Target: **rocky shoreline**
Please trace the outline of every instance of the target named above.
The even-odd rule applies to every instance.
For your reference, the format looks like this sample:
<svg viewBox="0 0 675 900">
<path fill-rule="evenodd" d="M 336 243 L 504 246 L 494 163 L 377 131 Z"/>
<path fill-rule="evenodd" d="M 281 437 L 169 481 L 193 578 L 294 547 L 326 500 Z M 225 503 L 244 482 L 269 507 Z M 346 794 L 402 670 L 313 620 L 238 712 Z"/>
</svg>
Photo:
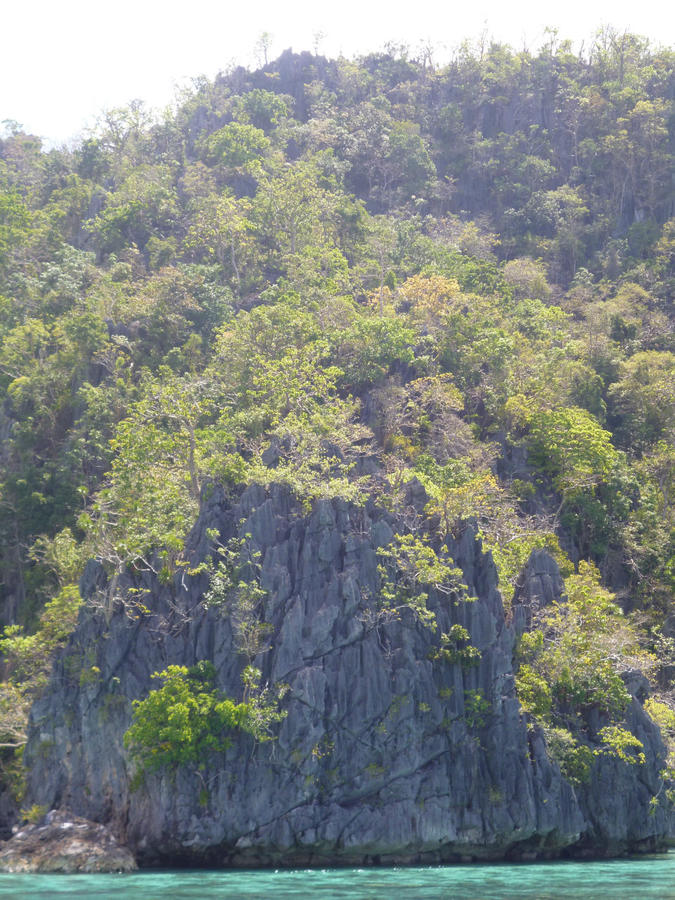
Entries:
<svg viewBox="0 0 675 900">
<path fill-rule="evenodd" d="M 15 833 L 10 840 L 0 843 L 0 873 L 15 874 L 90 874 L 127 873 L 138 871 L 139 867 L 131 851 L 120 844 L 110 830 L 104 826 L 60 810 L 51 810 L 40 822 L 15 828 Z M 425 865 L 502 861 L 516 862 L 552 860 L 560 858 L 587 860 L 664 852 L 672 843 L 655 840 L 644 841 L 618 853 L 611 848 L 578 848 L 565 851 L 528 850 L 524 847 L 515 848 L 513 853 L 493 855 L 487 847 L 467 848 L 460 854 L 443 850 L 415 855 L 392 855 L 366 856 L 358 860 L 341 858 L 327 854 L 287 852 L 266 865 L 280 868 L 301 867 L 306 868 L 321 867 Z M 228 861 L 227 868 L 261 867 L 255 857 L 250 863 L 243 854 Z M 201 864 L 210 863 L 214 868 L 225 867 L 219 854 L 215 853 L 210 860 L 201 859 Z M 165 868 L 173 868 L 176 861 L 167 858 L 164 862 Z M 181 857 L 180 861 L 184 866 L 185 858 Z"/>
</svg>

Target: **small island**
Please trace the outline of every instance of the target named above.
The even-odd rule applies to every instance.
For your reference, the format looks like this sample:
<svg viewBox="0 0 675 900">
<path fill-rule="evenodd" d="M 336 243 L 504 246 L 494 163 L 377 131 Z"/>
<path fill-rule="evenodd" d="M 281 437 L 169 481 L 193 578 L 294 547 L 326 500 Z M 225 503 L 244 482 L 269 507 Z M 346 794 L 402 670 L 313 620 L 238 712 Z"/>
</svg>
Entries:
<svg viewBox="0 0 675 900">
<path fill-rule="evenodd" d="M 662 850 L 675 838 L 675 629 L 673 625 L 675 428 L 673 108 L 673 51 L 607 28 L 581 53 L 556 38 L 533 54 L 500 44 L 463 49 L 443 66 L 398 47 L 352 60 L 288 51 L 254 70 L 238 67 L 198 82 L 162 117 L 137 104 L 108 112 L 101 124 L 72 148 L 49 149 L 11 122 L 0 140 L 0 655 L 0 871 L 131 871 L 139 867 L 353 866 L 605 857 Z"/>
</svg>

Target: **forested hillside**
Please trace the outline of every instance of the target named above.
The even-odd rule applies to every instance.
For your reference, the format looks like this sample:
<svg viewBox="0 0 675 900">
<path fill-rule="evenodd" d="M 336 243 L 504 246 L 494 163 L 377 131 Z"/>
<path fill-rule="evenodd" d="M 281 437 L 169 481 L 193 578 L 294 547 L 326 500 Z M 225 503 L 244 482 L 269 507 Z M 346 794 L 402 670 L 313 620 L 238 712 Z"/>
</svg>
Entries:
<svg viewBox="0 0 675 900">
<path fill-rule="evenodd" d="M 308 511 L 318 498 L 377 503 L 406 523 L 407 534 L 389 555 L 401 572 L 413 566 L 417 585 L 443 581 L 426 552 L 473 520 L 494 558 L 507 611 L 523 567 L 534 549 L 547 548 L 565 575 L 570 606 L 521 649 L 520 699 L 539 720 L 561 727 L 568 704 L 622 705 L 616 672 L 632 665 L 644 670 L 662 694 L 653 714 L 675 733 L 675 719 L 667 706 L 675 660 L 675 525 L 673 520 L 675 356 L 673 337 L 675 274 L 675 53 L 607 29 L 580 55 L 554 39 L 534 55 L 496 44 L 464 49 L 444 68 L 397 47 L 353 61 L 287 52 L 257 72 L 238 68 L 185 90 L 173 110 L 150 115 L 140 103 L 107 112 L 96 130 L 71 149 L 43 150 L 40 140 L 10 122 L 0 143 L 0 604 L 5 679 L 0 700 L 4 745 L 22 746 L 28 706 L 44 687 L 52 653 L 73 629 L 80 601 L 77 584 L 88 558 L 101 560 L 110 578 L 108 604 L 123 573 L 152 570 L 166 583 L 187 566 L 182 547 L 201 504 L 218 487 L 236 497 L 245 485 L 285 484 Z M 447 636 L 444 653 L 467 653 L 467 635 Z M 421 484 L 426 492 L 423 510 L 408 503 Z"/>
</svg>

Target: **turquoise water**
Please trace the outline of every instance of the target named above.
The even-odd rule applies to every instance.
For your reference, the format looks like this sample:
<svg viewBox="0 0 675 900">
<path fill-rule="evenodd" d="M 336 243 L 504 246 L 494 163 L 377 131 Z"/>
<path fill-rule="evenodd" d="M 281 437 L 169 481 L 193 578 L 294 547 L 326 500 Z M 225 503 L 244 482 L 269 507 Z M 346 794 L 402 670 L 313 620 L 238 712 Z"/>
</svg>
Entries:
<svg viewBox="0 0 675 900">
<path fill-rule="evenodd" d="M 0 875 L 0 897 L 15 900 L 45 900 L 53 898 L 74 898 L 104 900 L 263 900 L 295 900 L 302 898 L 321 900 L 341 898 L 374 900 L 548 900 L 675 900 L 675 852 L 648 858 L 584 863 L 572 862 L 529 864 L 464 865 L 420 868 L 309 870 L 206 871 L 146 872 L 130 875 L 55 876 L 39 875 Z"/>
</svg>

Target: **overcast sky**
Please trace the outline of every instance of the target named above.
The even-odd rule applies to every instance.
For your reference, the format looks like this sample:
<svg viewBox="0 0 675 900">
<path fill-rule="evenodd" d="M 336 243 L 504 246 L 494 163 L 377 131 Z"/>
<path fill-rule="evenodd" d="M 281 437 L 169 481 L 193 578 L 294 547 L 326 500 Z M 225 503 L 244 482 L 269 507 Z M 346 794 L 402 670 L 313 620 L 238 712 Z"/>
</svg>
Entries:
<svg viewBox="0 0 675 900">
<path fill-rule="evenodd" d="M 417 0 L 342 0 L 327 2 L 303 0 L 257 0 L 230 2 L 211 0 L 115 0 L 0 0 L 3 42 L 0 51 L 0 121 L 12 118 L 53 144 L 71 140 L 93 123 L 102 109 L 123 105 L 136 97 L 157 108 L 173 100 L 176 87 L 203 73 L 211 77 L 234 62 L 250 65 L 257 63 L 256 45 L 263 31 L 271 35 L 270 59 L 289 46 L 296 50 L 317 48 L 324 54 L 351 56 L 382 48 L 386 42 L 407 43 L 413 50 L 423 42 L 435 45 L 438 62 L 449 56 L 451 49 L 466 39 L 475 39 L 483 32 L 514 47 L 535 50 L 543 43 L 545 26 L 557 27 L 560 37 L 588 43 L 598 28 L 607 24 L 647 36 L 654 44 L 675 44 L 675 7 L 670 0 L 563 0 L 553 6 L 537 0 L 479 0 L 468 2 Z"/>
</svg>

